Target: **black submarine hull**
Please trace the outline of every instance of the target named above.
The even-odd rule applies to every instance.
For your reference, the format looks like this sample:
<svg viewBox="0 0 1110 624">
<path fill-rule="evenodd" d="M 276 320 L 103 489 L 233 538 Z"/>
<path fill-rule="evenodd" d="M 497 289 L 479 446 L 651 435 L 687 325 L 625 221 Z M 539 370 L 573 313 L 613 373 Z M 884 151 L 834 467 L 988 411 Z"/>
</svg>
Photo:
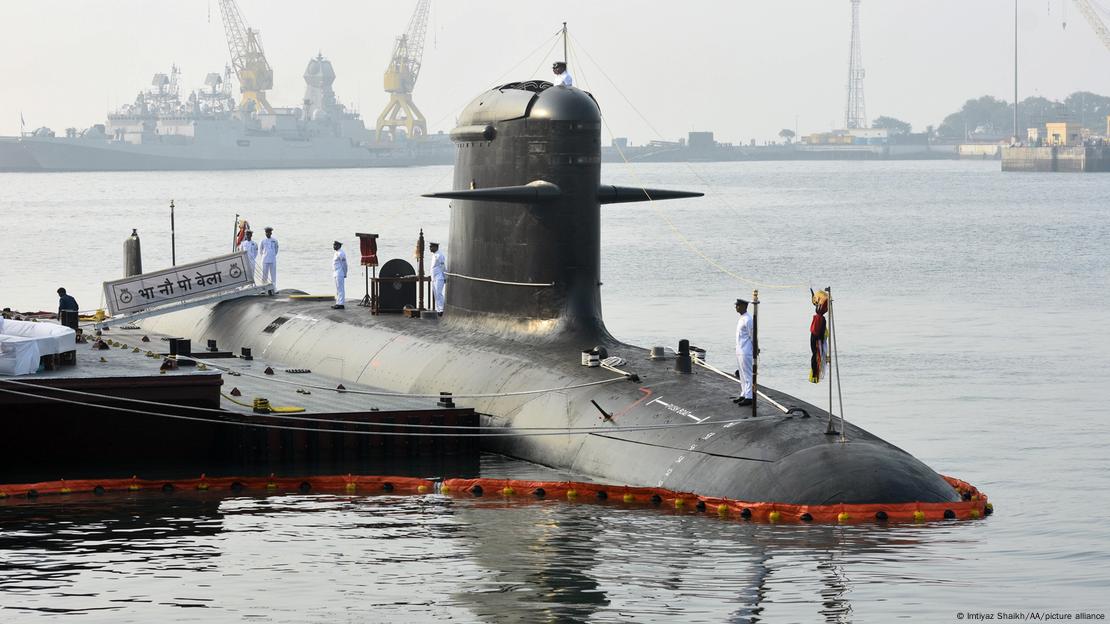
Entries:
<svg viewBox="0 0 1110 624">
<path fill-rule="evenodd" d="M 640 376 L 637 383 L 607 369 L 580 366 L 581 345 L 554 341 L 536 343 L 459 327 L 443 321 L 382 316 L 331 310 L 324 304 L 292 301 L 284 298 L 252 297 L 147 320 L 144 325 L 154 330 L 249 347 L 268 360 L 304 367 L 349 383 L 361 383 L 396 392 L 432 395 L 445 390 L 459 395 L 501 393 L 506 396 L 455 400 L 481 413 L 484 425 L 494 431 L 531 433 L 530 427 L 584 428 L 588 433 L 484 438 L 481 446 L 486 450 L 620 484 L 656 487 L 741 500 L 798 504 L 948 502 L 960 499 L 954 489 L 929 467 L 902 450 L 848 423 L 844 442 L 826 433 L 826 411 L 765 387 L 760 389 L 781 405 L 805 409 L 787 416 L 768 402 L 759 403 L 756 416 L 730 403 L 739 386 L 713 372 L 695 367 L 693 374 L 674 372 L 674 359 L 650 360 L 647 349 L 609 339 L 603 343 L 609 353 L 628 360 L 620 369 Z M 575 386 L 614 379 L 613 383 L 522 395 L 514 392 Z M 623 428 L 672 424 L 673 428 L 622 432 Z M 613 415 L 607 421 L 590 401 Z M 374 397 L 366 396 L 366 407 L 374 407 Z M 285 319 L 276 329 L 266 332 L 279 319 Z"/>
<path fill-rule="evenodd" d="M 447 295 L 443 319 L 414 319 L 328 309 L 324 304 L 292 301 L 282 297 L 250 297 L 145 321 L 156 331 L 251 348 L 271 360 L 395 392 L 491 396 L 457 399 L 457 404 L 474 408 L 492 430 L 521 435 L 483 438 L 487 450 L 609 481 L 750 501 L 800 504 L 942 502 L 959 501 L 959 494 L 941 476 L 905 452 L 853 425 L 846 425 L 845 441 L 826 434 L 826 411 L 762 387 L 779 404 L 804 410 L 787 414 L 762 399 L 754 415 L 730 402 L 739 389 L 735 382 L 697 366 L 677 373 L 674 360 L 650 360 L 647 348 L 620 343 L 604 327 L 600 294 L 600 210 L 603 204 L 691 197 L 701 194 L 606 186 L 600 183 L 600 109 L 592 95 L 578 89 L 528 82 L 503 85 L 479 95 L 463 112 L 452 137 L 458 147 L 453 190 L 429 195 L 451 200 Z M 581 367 L 581 351 L 597 344 L 628 362 L 621 369 L 639 376 L 636 383 L 608 369 Z M 539 436 L 536 427 L 573 428 L 573 432 Z"/>
</svg>

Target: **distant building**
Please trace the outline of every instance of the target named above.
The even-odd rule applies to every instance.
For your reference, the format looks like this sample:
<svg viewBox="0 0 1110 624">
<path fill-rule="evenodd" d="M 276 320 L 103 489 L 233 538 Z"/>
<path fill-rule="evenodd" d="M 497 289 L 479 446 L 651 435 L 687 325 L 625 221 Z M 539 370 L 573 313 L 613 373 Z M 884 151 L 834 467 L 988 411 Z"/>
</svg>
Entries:
<svg viewBox="0 0 1110 624">
<path fill-rule="evenodd" d="M 1083 141 L 1082 125 L 1075 122 L 1048 122 L 1046 126 L 1045 140 L 1049 145 L 1060 146 L 1069 146 L 1082 145 Z"/>
<path fill-rule="evenodd" d="M 812 145 L 835 145 L 886 144 L 890 139 L 889 131 L 884 128 L 853 128 L 849 129 L 840 129 L 829 132 L 811 134 L 806 137 L 805 142 Z"/>
</svg>

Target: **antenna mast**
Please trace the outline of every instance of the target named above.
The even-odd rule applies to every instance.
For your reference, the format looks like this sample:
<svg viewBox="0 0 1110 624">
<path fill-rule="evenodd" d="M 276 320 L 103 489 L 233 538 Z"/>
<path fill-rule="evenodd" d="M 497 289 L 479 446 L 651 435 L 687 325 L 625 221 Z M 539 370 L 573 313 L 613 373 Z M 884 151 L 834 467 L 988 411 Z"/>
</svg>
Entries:
<svg viewBox="0 0 1110 624">
<path fill-rule="evenodd" d="M 567 22 L 564 21 L 562 26 L 563 48 L 563 62 L 567 63 L 568 59 L 567 50 Z"/>
<path fill-rule="evenodd" d="M 864 101 L 863 81 L 865 73 L 862 64 L 859 11 L 860 7 L 860 0 L 851 0 L 851 17 L 852 21 L 850 55 L 847 91 L 847 104 L 845 118 L 845 125 L 846 129 L 866 128 L 867 124 Z"/>
</svg>

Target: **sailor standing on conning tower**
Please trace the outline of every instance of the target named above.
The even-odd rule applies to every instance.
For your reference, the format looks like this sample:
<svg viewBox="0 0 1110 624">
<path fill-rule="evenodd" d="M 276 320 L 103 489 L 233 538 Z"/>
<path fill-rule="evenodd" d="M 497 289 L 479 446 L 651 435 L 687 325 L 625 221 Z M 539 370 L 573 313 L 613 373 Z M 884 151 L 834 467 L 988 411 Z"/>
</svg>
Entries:
<svg viewBox="0 0 1110 624">
<path fill-rule="evenodd" d="M 737 324 L 736 335 L 736 354 L 738 365 L 737 375 L 741 383 L 741 396 L 735 401 L 739 406 L 751 405 L 753 398 L 753 386 L 752 382 L 753 370 L 753 321 L 748 309 L 749 302 L 743 299 L 737 298 L 735 304 L 735 309 L 740 316 Z"/>
<path fill-rule="evenodd" d="M 331 307 L 334 309 L 345 309 L 345 281 L 347 277 L 348 269 L 347 257 L 345 251 L 341 249 L 342 243 L 334 240 L 333 245 L 334 252 L 333 259 L 333 274 L 336 290 L 335 304 Z"/>
<path fill-rule="evenodd" d="M 560 86 L 569 87 L 573 86 L 573 79 L 569 71 L 565 62 L 561 61 L 556 61 L 553 65 L 552 69 L 555 75 L 555 85 Z"/>
<path fill-rule="evenodd" d="M 429 244 L 429 249 L 433 254 L 434 258 L 431 272 L 432 276 L 434 303 L 435 312 L 442 314 L 444 306 L 446 274 L 445 255 L 439 251 L 439 245 L 436 241 Z"/>
<path fill-rule="evenodd" d="M 273 290 L 277 292 L 276 277 L 276 261 L 279 248 L 278 241 L 272 237 L 273 228 L 268 226 L 264 229 L 265 237 L 261 242 L 260 249 L 260 253 L 263 263 L 262 279 L 264 283 L 268 281 L 273 286 Z"/>
</svg>

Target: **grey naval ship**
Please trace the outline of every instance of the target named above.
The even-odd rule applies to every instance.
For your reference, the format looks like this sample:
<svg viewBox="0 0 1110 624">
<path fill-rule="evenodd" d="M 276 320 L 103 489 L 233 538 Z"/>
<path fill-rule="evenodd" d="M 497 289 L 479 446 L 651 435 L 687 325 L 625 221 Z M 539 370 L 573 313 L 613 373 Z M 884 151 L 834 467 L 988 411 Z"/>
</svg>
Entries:
<svg viewBox="0 0 1110 624">
<path fill-rule="evenodd" d="M 486 431 L 505 432 L 509 436 L 482 438 L 487 450 L 612 482 L 745 500 L 811 505 L 927 502 L 949 504 L 961 498 L 945 479 L 910 454 L 854 425 L 845 423 L 842 437 L 828 435 L 827 411 L 766 387 L 754 410 L 735 406 L 736 383 L 693 365 L 684 340 L 670 356 L 652 359 L 647 348 L 621 342 L 609 333 L 602 318 L 600 288 L 601 208 L 606 204 L 699 196 L 695 193 L 605 185 L 600 178 L 601 110 L 591 93 L 545 82 L 509 83 L 482 93 L 463 112 L 450 136 L 457 149 L 453 189 L 429 195 L 450 200 L 448 285 L 443 316 L 369 315 L 283 295 L 246 297 L 147 319 L 143 327 L 170 335 L 250 347 L 274 361 L 393 392 L 424 394 L 453 391 L 459 404 L 479 411 Z M 582 351 L 599 348 L 623 360 L 623 376 L 607 368 L 582 366 Z M 586 435 L 524 435 L 538 428 L 569 429 Z M 785 415 L 775 404 L 791 408 Z"/>
<path fill-rule="evenodd" d="M 384 87 L 391 97 L 373 129 L 368 129 L 359 115 L 338 101 L 332 85 L 337 77 L 331 62 L 320 54 L 310 60 L 303 76 L 307 86 L 300 107 L 271 107 L 266 92 L 273 87 L 274 72 L 266 58 L 259 32 L 248 27 L 234 0 L 219 0 L 231 64 L 221 73 L 208 73 L 203 86 L 183 98 L 179 87 L 180 71 L 175 65 L 169 74 L 156 73 L 149 88 L 139 93 L 134 101 L 109 114 L 106 124 L 96 124 L 84 130 L 69 127 L 61 137 L 45 126 L 15 137 L 0 137 L 0 171 L 224 170 L 233 169 L 379 167 L 452 163 L 454 150 L 446 134 L 428 135 L 426 120 L 411 98 L 421 67 L 430 0 L 419 0 L 405 32 L 397 38 L 389 64 L 384 73 Z M 239 103 L 232 96 L 232 78 L 239 84 Z"/>
<path fill-rule="evenodd" d="M 338 101 L 332 86 L 336 76 L 331 62 L 320 54 L 309 62 L 303 76 L 306 84 L 302 107 L 241 111 L 231 93 L 232 77 L 229 72 L 207 74 L 202 87 L 182 97 L 179 86 L 180 70 L 174 65 L 169 74 L 155 73 L 150 87 L 137 95 L 134 101 L 109 114 L 107 121 L 80 131 L 72 127 L 59 136 L 50 128 L 41 127 L 20 137 L 0 138 L 0 171 L 222 170 L 235 169 L 371 167 L 452 163 L 453 149 L 446 134 L 410 139 L 401 134 L 393 141 L 377 141 L 375 131 L 366 127 L 361 117 Z"/>
</svg>

